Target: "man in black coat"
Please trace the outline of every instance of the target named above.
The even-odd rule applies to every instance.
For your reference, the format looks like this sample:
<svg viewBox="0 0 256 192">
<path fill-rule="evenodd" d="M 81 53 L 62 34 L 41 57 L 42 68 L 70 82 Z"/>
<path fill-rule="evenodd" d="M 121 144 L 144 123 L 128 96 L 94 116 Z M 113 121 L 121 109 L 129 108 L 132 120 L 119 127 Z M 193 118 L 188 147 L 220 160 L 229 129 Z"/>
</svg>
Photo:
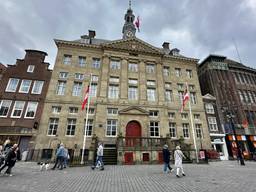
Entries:
<svg viewBox="0 0 256 192">
<path fill-rule="evenodd" d="M 164 173 L 168 173 L 169 171 L 167 171 L 167 168 L 170 170 L 171 173 L 173 169 L 171 168 L 169 164 L 170 162 L 170 152 L 168 148 L 168 146 L 166 143 L 163 148 L 163 154 L 164 168 Z"/>
</svg>

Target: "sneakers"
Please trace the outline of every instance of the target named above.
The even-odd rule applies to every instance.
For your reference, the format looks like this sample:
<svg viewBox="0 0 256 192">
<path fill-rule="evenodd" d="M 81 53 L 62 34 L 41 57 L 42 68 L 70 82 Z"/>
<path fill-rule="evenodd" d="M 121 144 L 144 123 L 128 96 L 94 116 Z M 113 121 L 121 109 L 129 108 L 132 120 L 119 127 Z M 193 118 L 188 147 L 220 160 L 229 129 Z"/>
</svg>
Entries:
<svg viewBox="0 0 256 192">
<path fill-rule="evenodd" d="M 175 176 L 178 178 L 180 178 L 180 176 L 178 175 Z"/>
<path fill-rule="evenodd" d="M 171 174 L 174 170 L 173 167 L 170 171 Z"/>
<path fill-rule="evenodd" d="M 187 176 L 183 173 L 182 174 L 183 176 Z"/>
</svg>

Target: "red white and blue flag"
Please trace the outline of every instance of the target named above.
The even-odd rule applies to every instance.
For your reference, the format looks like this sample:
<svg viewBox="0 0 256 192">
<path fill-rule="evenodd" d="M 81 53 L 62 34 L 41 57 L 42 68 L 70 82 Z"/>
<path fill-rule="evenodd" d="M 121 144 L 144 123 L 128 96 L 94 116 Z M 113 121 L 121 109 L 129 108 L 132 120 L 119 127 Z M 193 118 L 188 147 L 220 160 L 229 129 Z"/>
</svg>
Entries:
<svg viewBox="0 0 256 192">
<path fill-rule="evenodd" d="M 86 90 L 84 99 L 82 103 L 82 109 L 83 111 L 88 101 L 90 88 L 88 85 L 88 88 Z"/>
</svg>

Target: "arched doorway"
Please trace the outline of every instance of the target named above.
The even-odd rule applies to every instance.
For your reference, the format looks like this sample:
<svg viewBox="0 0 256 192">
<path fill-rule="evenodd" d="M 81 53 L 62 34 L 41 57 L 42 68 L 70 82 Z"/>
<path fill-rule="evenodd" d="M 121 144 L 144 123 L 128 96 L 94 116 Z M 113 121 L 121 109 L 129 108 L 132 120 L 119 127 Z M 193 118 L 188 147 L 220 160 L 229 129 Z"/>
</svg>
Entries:
<svg viewBox="0 0 256 192">
<path fill-rule="evenodd" d="M 131 121 L 127 124 L 126 129 L 126 146 L 132 147 L 141 143 L 140 141 L 141 133 L 141 127 L 139 122 L 135 121 Z"/>
</svg>

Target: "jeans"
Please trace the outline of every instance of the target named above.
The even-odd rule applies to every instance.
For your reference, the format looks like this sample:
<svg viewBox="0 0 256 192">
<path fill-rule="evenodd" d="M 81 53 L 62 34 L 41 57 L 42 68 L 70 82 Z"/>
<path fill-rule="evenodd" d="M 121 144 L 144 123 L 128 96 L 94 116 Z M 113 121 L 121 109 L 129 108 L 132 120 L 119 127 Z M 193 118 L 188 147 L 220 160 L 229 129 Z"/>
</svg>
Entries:
<svg viewBox="0 0 256 192">
<path fill-rule="evenodd" d="M 169 164 L 169 163 L 164 162 L 164 172 L 167 173 L 167 167 L 171 172 L 172 169 Z"/>
<path fill-rule="evenodd" d="M 104 168 L 103 157 L 104 156 L 98 156 L 96 162 L 96 166 L 98 163 L 99 161 L 102 168 L 103 166 Z"/>
</svg>

